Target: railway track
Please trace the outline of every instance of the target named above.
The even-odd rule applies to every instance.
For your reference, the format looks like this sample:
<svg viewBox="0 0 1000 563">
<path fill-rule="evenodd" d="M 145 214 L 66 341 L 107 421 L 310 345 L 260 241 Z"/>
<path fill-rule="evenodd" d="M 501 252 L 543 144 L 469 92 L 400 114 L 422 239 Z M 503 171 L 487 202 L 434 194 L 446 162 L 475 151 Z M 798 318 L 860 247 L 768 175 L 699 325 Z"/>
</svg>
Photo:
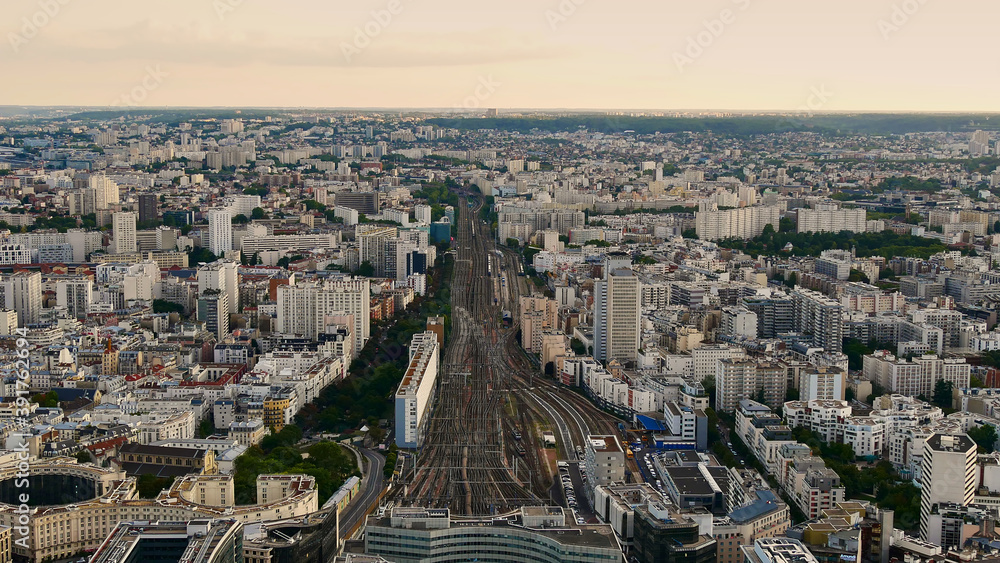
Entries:
<svg viewBox="0 0 1000 563">
<path fill-rule="evenodd" d="M 522 506 L 547 503 L 553 472 L 536 428 L 554 426 L 565 457 L 575 459 L 575 450 L 592 433 L 615 433 L 620 420 L 594 407 L 589 401 L 555 382 L 534 374 L 537 370 L 517 341 L 519 298 L 531 289 L 525 278 L 519 277 L 520 255 L 509 249 L 495 247 L 488 229 L 478 221 L 481 198 L 461 198 L 455 246 L 456 264 L 451 282 L 452 308 L 452 334 L 444 352 L 435 403 L 422 448 L 416 452 L 414 467 L 405 488 L 394 500 L 403 504 L 448 508 L 457 514 L 481 515 L 500 513 Z M 505 309 L 511 312 L 512 327 L 502 327 L 501 311 Z M 519 431 L 522 440 L 512 438 Z"/>
</svg>

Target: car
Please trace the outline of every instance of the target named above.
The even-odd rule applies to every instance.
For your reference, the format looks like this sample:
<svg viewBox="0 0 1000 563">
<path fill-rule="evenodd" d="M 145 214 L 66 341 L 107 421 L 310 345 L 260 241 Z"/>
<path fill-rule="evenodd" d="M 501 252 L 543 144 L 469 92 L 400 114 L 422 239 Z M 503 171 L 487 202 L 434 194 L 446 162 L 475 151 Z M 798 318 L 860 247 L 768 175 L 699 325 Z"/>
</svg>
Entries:
<svg viewBox="0 0 1000 563">
<path fill-rule="evenodd" d="M 576 518 L 577 524 L 582 525 L 586 523 L 586 521 L 581 517 Z"/>
</svg>

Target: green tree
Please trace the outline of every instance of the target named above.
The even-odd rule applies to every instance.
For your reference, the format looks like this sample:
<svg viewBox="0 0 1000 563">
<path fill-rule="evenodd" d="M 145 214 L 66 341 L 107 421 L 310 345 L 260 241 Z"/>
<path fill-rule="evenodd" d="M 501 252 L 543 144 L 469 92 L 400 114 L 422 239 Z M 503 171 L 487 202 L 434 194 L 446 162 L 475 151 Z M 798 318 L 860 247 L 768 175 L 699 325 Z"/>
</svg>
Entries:
<svg viewBox="0 0 1000 563">
<path fill-rule="evenodd" d="M 796 231 L 796 223 L 792 219 L 787 217 L 784 217 L 779 220 L 779 231 L 782 233 L 788 233 Z"/>
<path fill-rule="evenodd" d="M 268 216 L 263 208 L 258 207 L 253 209 L 251 215 L 252 219 L 257 220 L 265 219 Z"/>
<path fill-rule="evenodd" d="M 211 419 L 205 418 L 200 421 L 198 428 L 198 438 L 206 438 L 212 435 L 215 431 L 215 427 Z"/>
<path fill-rule="evenodd" d="M 967 431 L 967 435 L 977 444 L 980 453 L 993 453 L 995 448 L 998 437 L 996 429 L 992 424 L 984 424 L 976 428 L 971 428 Z"/>
<path fill-rule="evenodd" d="M 163 313 L 176 313 L 183 314 L 184 308 L 182 305 L 161 299 L 154 299 L 153 304 L 153 312 L 158 314 Z"/>
<path fill-rule="evenodd" d="M 205 247 L 196 247 L 195 249 L 188 253 L 189 257 L 189 263 L 191 266 L 195 266 L 199 263 L 209 263 L 217 261 L 218 257 Z"/>
<path fill-rule="evenodd" d="M 137 478 L 136 487 L 138 494 L 141 499 L 153 499 L 157 497 L 161 491 L 168 488 L 173 484 L 174 478 L 170 477 L 159 478 L 154 475 L 149 474 L 141 475 Z"/>
<path fill-rule="evenodd" d="M 39 407 L 46 408 L 55 408 L 59 406 L 58 394 L 54 391 L 50 391 L 43 394 L 38 394 L 31 397 L 31 402 L 37 403 Z"/>
<path fill-rule="evenodd" d="M 374 266 L 368 261 L 363 261 L 355 273 L 359 276 L 366 277 L 373 277 L 375 274 Z"/>
<path fill-rule="evenodd" d="M 848 281 L 853 282 L 858 282 L 869 283 L 870 281 L 867 275 L 860 271 L 855 269 L 851 269 Z"/>
<path fill-rule="evenodd" d="M 942 379 L 935 384 L 933 399 L 934 404 L 942 408 L 952 408 L 952 397 L 953 383 Z"/>
</svg>

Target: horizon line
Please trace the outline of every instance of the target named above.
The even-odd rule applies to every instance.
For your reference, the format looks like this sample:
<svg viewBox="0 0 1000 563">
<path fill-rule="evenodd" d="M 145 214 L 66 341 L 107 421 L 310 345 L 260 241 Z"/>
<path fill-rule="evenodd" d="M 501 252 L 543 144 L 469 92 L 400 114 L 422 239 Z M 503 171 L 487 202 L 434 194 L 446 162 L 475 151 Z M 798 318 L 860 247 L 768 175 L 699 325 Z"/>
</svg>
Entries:
<svg viewBox="0 0 1000 563">
<path fill-rule="evenodd" d="M 969 115 L 1000 116 L 1000 110 L 886 110 L 882 109 L 854 110 L 834 110 L 812 111 L 800 109 L 741 109 L 707 108 L 660 109 L 654 108 L 561 108 L 552 107 L 492 108 L 488 107 L 471 109 L 448 107 L 337 106 L 238 106 L 204 105 L 112 106 L 60 104 L 51 105 L 0 104 L 0 108 L 21 108 L 28 109 L 112 111 L 129 112 L 183 110 L 236 110 L 313 111 L 349 112 L 354 111 L 377 112 L 406 112 L 449 113 L 459 116 L 475 116 L 490 110 L 497 110 L 499 118 L 504 113 L 522 113 L 526 112 L 551 113 L 607 113 L 611 112 L 654 113 L 732 113 L 755 114 L 765 113 L 784 114 L 811 114 L 805 117 L 852 114 L 927 115 Z M 667 117 L 663 116 L 634 116 L 639 117 Z"/>
</svg>

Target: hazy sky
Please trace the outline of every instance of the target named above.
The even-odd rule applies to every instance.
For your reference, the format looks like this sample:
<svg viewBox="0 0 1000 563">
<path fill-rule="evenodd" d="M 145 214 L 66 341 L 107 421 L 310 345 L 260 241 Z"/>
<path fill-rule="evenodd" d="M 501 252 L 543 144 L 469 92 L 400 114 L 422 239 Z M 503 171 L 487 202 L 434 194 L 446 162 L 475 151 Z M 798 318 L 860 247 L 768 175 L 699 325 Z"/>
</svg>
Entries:
<svg viewBox="0 0 1000 563">
<path fill-rule="evenodd" d="M 236 106 L 585 108 L 658 109 L 751 109 L 1000 111 L 1000 52 L 995 33 L 1000 1 L 983 0 L 350 0 L 175 0 L 159 2 L 127 0 L 4 0 L 0 25 L 5 41 L 0 47 L 0 104 L 65 105 Z"/>
</svg>

